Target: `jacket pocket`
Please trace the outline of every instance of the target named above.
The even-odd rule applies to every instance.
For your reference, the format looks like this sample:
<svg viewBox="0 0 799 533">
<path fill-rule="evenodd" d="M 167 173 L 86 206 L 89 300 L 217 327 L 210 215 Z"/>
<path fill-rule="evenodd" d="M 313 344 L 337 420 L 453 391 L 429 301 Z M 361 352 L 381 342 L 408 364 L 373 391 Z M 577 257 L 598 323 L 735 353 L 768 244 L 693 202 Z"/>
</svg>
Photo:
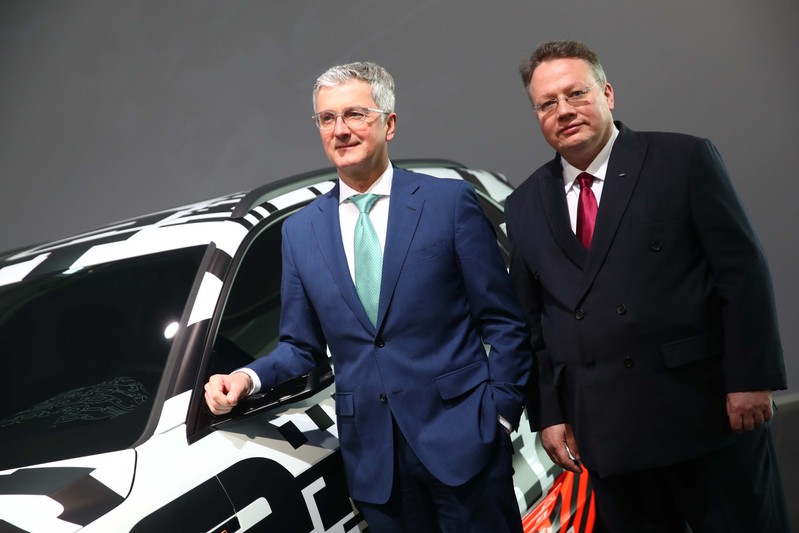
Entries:
<svg viewBox="0 0 799 533">
<path fill-rule="evenodd" d="M 450 400 L 470 391 L 482 383 L 489 381 L 488 360 L 484 361 L 477 361 L 459 369 L 440 376 L 435 379 L 441 398 L 445 400 Z"/>
<path fill-rule="evenodd" d="M 355 407 L 354 404 L 354 397 L 352 393 L 337 393 L 335 395 L 335 411 L 338 416 L 354 416 Z"/>
<path fill-rule="evenodd" d="M 450 253 L 451 249 L 451 243 L 447 240 L 440 240 L 440 241 L 429 243 L 409 250 L 405 262 L 406 265 L 424 262 L 446 254 Z"/>
<path fill-rule="evenodd" d="M 662 347 L 663 358 L 666 367 L 673 368 L 711 358 L 721 356 L 724 350 L 722 334 L 718 331 L 696 336 L 665 344 Z"/>
</svg>

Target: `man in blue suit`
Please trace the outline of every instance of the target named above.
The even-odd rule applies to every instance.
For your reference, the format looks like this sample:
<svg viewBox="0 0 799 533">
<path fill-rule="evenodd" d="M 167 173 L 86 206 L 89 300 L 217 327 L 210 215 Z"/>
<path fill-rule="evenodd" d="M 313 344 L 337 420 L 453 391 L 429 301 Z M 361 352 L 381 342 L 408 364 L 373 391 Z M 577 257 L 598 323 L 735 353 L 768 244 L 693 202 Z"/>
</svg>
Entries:
<svg viewBox="0 0 799 533">
<path fill-rule="evenodd" d="M 274 351 L 241 371 L 211 377 L 206 387 L 206 401 L 214 414 L 227 413 L 241 397 L 308 371 L 330 349 L 335 366 L 337 389 L 335 400 L 340 443 L 351 494 L 374 531 L 521 531 L 520 515 L 513 490 L 510 433 L 519 422 L 532 361 L 524 318 L 515 297 L 490 224 L 484 216 L 471 186 L 464 181 L 440 179 L 395 168 L 390 164 L 387 146 L 395 135 L 394 84 L 390 74 L 374 63 L 354 63 L 331 68 L 319 77 L 314 88 L 314 117 L 327 156 L 337 169 L 340 179 L 336 187 L 284 222 L 281 341 Z M 370 270 L 363 262 L 364 234 L 376 239 L 366 261 L 376 265 L 377 275 L 364 281 Z"/>
</svg>

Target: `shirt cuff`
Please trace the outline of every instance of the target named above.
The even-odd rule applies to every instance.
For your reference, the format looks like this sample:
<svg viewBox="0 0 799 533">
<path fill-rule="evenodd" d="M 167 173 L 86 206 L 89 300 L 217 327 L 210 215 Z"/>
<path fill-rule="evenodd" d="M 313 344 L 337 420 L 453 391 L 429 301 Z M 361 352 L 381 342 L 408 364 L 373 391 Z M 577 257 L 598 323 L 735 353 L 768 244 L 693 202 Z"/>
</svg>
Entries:
<svg viewBox="0 0 799 533">
<path fill-rule="evenodd" d="M 513 426 L 505 419 L 500 415 L 498 415 L 498 419 L 499 423 L 505 427 L 508 431 L 508 433 L 512 433 L 514 430 Z"/>
</svg>

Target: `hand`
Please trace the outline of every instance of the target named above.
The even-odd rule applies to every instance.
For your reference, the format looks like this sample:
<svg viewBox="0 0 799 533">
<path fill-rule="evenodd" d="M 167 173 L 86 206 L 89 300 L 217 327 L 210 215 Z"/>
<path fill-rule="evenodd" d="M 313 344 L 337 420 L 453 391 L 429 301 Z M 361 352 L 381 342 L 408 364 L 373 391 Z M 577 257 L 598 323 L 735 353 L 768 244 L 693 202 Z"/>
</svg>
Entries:
<svg viewBox="0 0 799 533">
<path fill-rule="evenodd" d="M 579 453 L 576 442 L 570 424 L 559 424 L 547 427 L 541 430 L 540 434 L 543 446 L 550 458 L 555 464 L 565 470 L 577 473 L 581 473 L 582 469 L 579 457 Z"/>
<path fill-rule="evenodd" d="M 217 374 L 210 377 L 204 388 L 205 392 L 204 396 L 207 404 L 211 412 L 215 415 L 225 414 L 231 411 L 241 398 L 247 395 L 252 387 L 252 380 L 245 372 L 235 372 L 232 374 Z"/>
<path fill-rule="evenodd" d="M 726 408 L 732 430 L 738 433 L 751 430 L 761 425 L 772 418 L 773 414 L 772 404 L 772 395 L 771 391 L 754 391 L 750 392 L 733 392 L 727 394 L 726 404 Z"/>
</svg>

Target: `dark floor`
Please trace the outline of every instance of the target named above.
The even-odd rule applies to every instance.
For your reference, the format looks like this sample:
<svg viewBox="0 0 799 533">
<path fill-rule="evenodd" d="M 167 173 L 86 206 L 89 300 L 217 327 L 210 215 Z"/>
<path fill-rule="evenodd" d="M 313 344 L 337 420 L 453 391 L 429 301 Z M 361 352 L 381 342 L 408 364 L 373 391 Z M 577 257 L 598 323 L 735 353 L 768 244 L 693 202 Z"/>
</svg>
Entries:
<svg viewBox="0 0 799 533">
<path fill-rule="evenodd" d="M 791 522 L 794 531 L 799 531 L 799 392 L 785 395 L 778 395 L 775 399 L 777 406 L 777 414 L 774 424 L 774 434 L 775 444 Z"/>
</svg>

